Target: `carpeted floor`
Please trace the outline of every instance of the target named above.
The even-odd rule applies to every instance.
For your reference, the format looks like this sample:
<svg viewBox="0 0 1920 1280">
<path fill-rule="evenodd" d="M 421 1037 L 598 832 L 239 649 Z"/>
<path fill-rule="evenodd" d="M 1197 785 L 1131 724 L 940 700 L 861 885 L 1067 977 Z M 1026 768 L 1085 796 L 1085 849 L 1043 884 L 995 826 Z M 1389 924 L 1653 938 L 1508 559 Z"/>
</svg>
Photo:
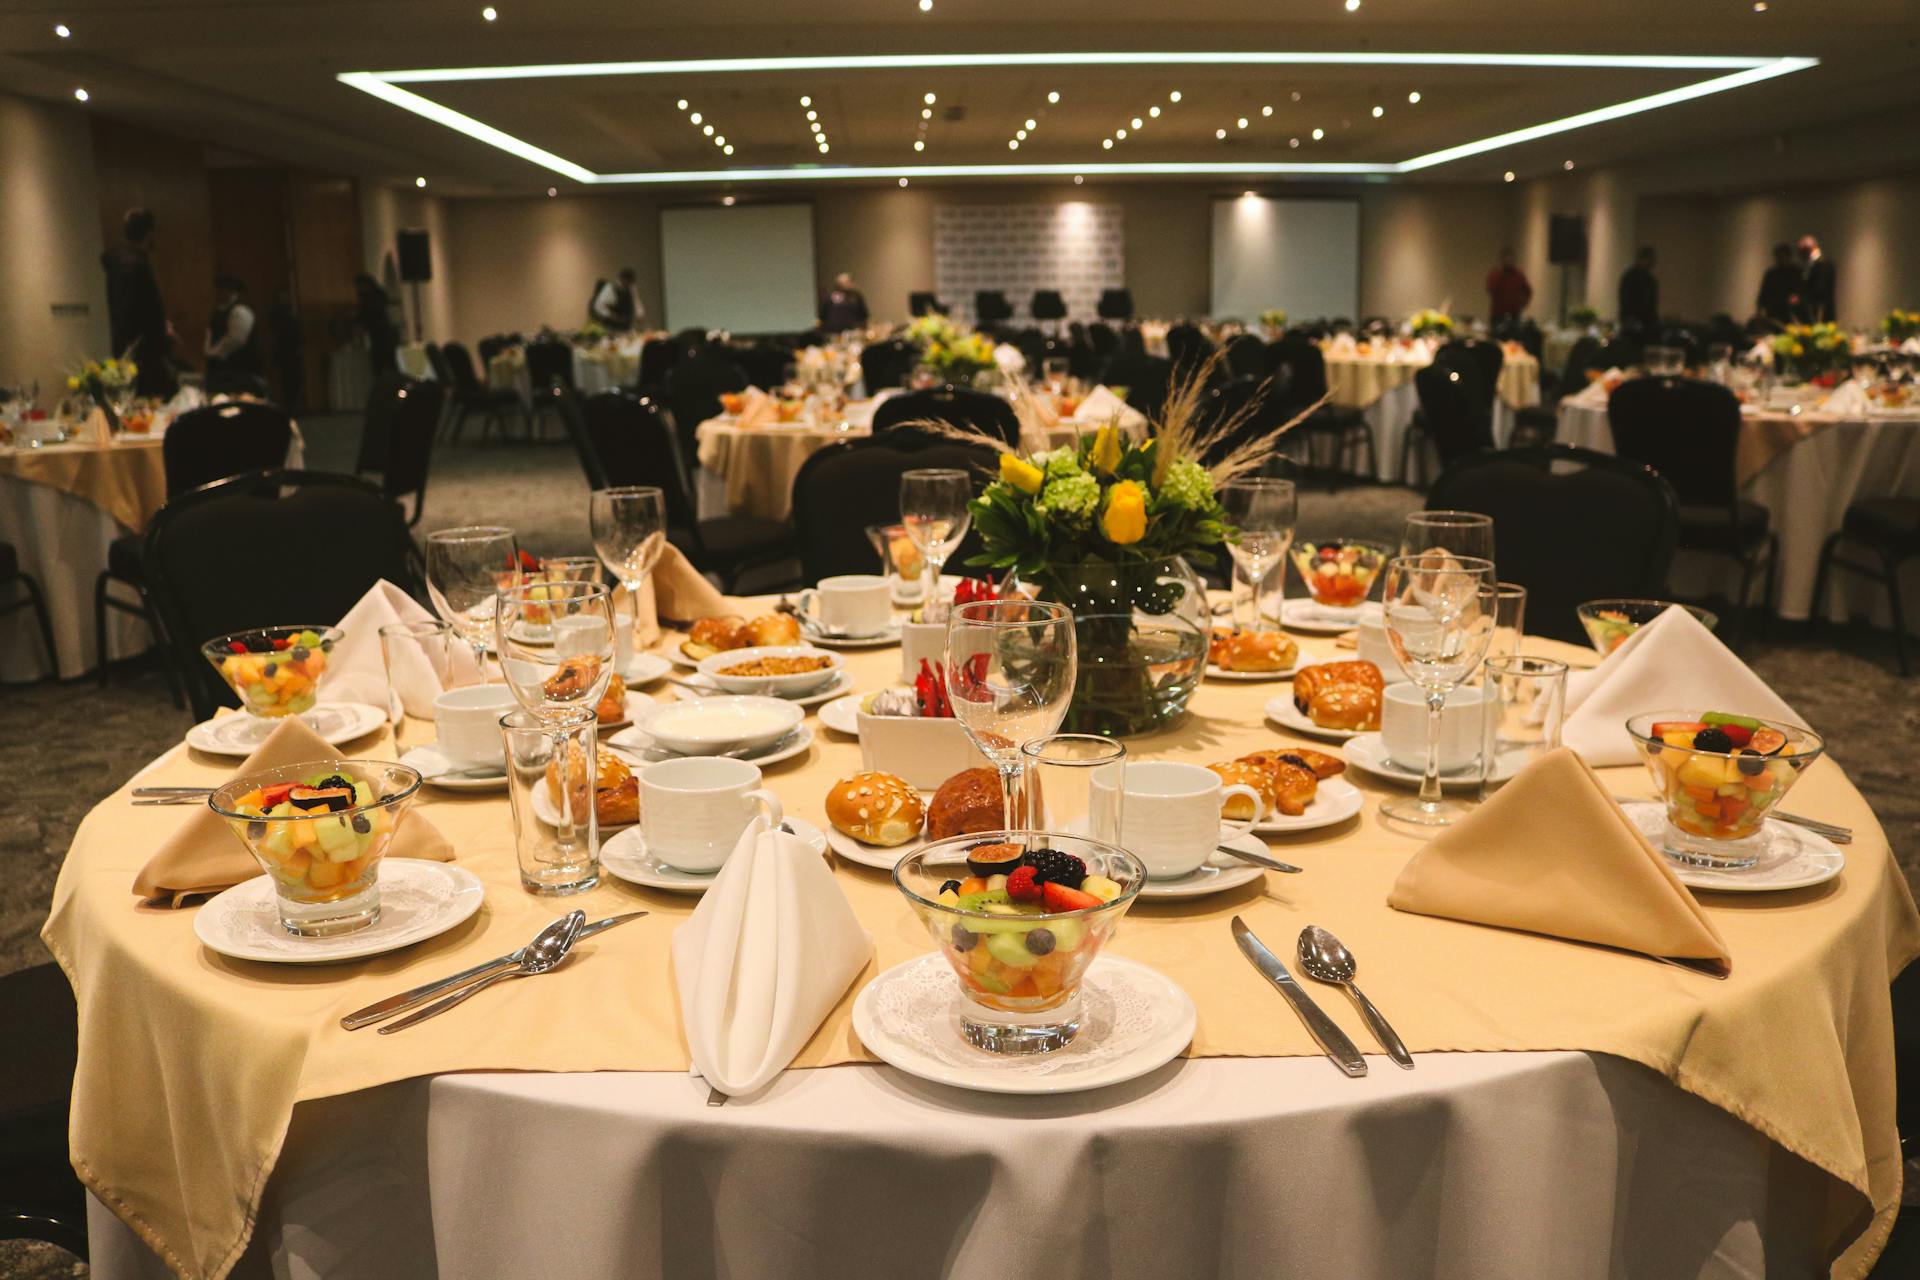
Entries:
<svg viewBox="0 0 1920 1280">
<path fill-rule="evenodd" d="M 0 856 L 12 873 L 0 881 L 0 973 L 46 960 L 38 935 L 61 859 L 82 816 L 136 768 L 177 742 L 191 718 L 173 707 L 156 669 L 145 663 L 117 673 L 105 690 L 95 680 L 0 687 L 0 776 L 7 779 L 10 803 L 0 808 Z M 1831 750 L 1872 804 L 1911 883 L 1920 889 L 1920 807 L 1907 766 L 1920 755 L 1920 685 L 1894 675 L 1886 637 L 1825 631 L 1816 644 L 1782 624 L 1743 656 L 1829 740 Z M 568 445 L 441 448 L 436 454 L 421 531 L 470 523 L 510 524 L 535 554 L 592 554 L 586 519 L 588 486 Z M 1324 531 L 1397 542 L 1401 519 L 1420 502 L 1411 490 L 1368 487 L 1302 495 L 1299 527 L 1305 536 Z M 350 470 L 357 445 L 357 419 L 336 415 L 302 420 L 311 468 Z M 40 1279 L 84 1273 L 53 1250 L 0 1244 L 0 1276 Z M 62 732 L 53 726 L 84 726 L 84 732 Z"/>
</svg>

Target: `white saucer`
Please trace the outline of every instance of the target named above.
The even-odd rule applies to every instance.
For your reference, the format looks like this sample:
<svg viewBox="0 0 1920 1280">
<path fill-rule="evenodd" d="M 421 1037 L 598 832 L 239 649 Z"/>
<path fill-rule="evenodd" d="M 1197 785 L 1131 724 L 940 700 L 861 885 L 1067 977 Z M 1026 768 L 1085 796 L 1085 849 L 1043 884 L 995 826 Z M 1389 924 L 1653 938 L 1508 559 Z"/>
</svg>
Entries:
<svg viewBox="0 0 1920 1280">
<path fill-rule="evenodd" d="M 964 1040 L 957 1017 L 965 998 L 944 956 L 933 952 L 884 971 L 858 993 L 851 1017 L 861 1043 L 886 1063 L 910 1075 L 953 1087 L 992 1093 L 1043 1095 L 1083 1091 L 1121 1083 L 1152 1072 L 1178 1056 L 1190 1041 L 1197 1023 L 1193 1002 L 1178 985 L 1144 965 L 1109 954 L 1095 958 L 1083 983 L 1080 1032 L 1068 1046 L 1048 1054 L 999 1056 L 979 1049 Z"/>
<path fill-rule="evenodd" d="M 243 712 L 213 718 L 195 725 L 184 736 L 189 747 L 211 754 L 244 758 L 251 755 L 270 735 L 277 722 L 265 722 Z M 364 736 L 387 723 L 387 715 L 379 708 L 362 702 L 323 702 L 302 714 L 302 719 L 329 745 L 342 745 Z"/>
<path fill-rule="evenodd" d="M 1337 634 L 1352 630 L 1358 626 L 1362 606 L 1351 606 L 1351 617 L 1340 621 L 1331 620 L 1321 615 L 1321 607 L 1308 598 L 1287 599 L 1282 606 L 1279 620 L 1284 627 L 1311 634 Z"/>
<path fill-rule="evenodd" d="M 1206 668 L 1205 680 L 1218 680 L 1252 682 L 1290 679 L 1298 668 L 1297 659 L 1296 663 L 1280 670 L 1266 671 L 1234 671 L 1209 663 Z"/>
<path fill-rule="evenodd" d="M 878 870 L 890 872 L 901 858 L 921 847 L 927 842 L 919 836 L 899 846 L 883 846 L 870 844 L 857 840 L 829 824 L 824 833 L 828 845 L 839 856 L 853 863 Z"/>
<path fill-rule="evenodd" d="M 900 643 L 903 631 L 903 621 L 897 617 L 890 620 L 885 629 L 879 632 L 862 636 L 836 636 L 823 633 L 815 629 L 807 618 L 800 619 L 803 638 L 806 643 L 826 648 L 857 650 L 883 647 Z"/>
<path fill-rule="evenodd" d="M 820 707 L 815 714 L 819 723 L 828 728 L 847 735 L 857 737 L 859 731 L 857 718 L 865 695 L 857 693 L 841 695 Z"/>
<path fill-rule="evenodd" d="M 812 707 L 846 695 L 855 682 L 851 674 L 840 668 L 822 686 L 804 695 L 781 699 L 799 706 Z M 686 683 L 718 693 L 723 692 L 711 678 L 703 674 L 697 673 L 684 678 Z M 673 690 L 676 697 L 684 701 L 694 701 L 707 696 L 681 685 L 674 685 Z M 767 694 L 771 697 L 781 697 L 776 694 Z"/>
<path fill-rule="evenodd" d="M 196 914 L 194 925 L 197 938 L 211 950 L 234 958 L 273 963 L 312 964 L 344 961 L 385 953 L 438 935 L 469 919 L 479 908 L 485 894 L 479 878 L 457 865 L 428 860 L 385 858 L 379 865 L 381 912 L 377 921 L 359 931 L 331 938 L 304 938 L 289 933 L 280 923 L 272 881 L 264 874 L 229 888 L 205 903 Z"/>
<path fill-rule="evenodd" d="M 1422 771 L 1400 765 L 1388 756 L 1382 736 L 1378 731 L 1355 736 L 1344 744 L 1343 753 L 1349 763 L 1381 778 L 1417 786 L 1423 781 Z M 1497 758 L 1489 779 L 1493 782 L 1504 782 L 1517 774 L 1526 761 L 1528 748 L 1513 749 Z M 1479 765 L 1475 763 L 1460 769 L 1442 771 L 1438 777 L 1442 786 L 1478 786 L 1480 779 Z"/>
<path fill-rule="evenodd" d="M 1256 881 L 1264 875 L 1267 869 L 1235 858 L 1216 849 L 1200 867 L 1188 875 L 1174 879 L 1148 880 L 1141 888 L 1139 898 L 1143 900 L 1179 900 L 1206 896 Z M 1249 834 L 1223 839 L 1222 843 L 1256 854 L 1268 855 L 1268 847 L 1259 839 Z"/>
<path fill-rule="evenodd" d="M 1311 736 L 1342 742 L 1355 738 L 1365 731 L 1350 730 L 1320 726 L 1298 710 L 1293 703 L 1292 695 L 1288 693 L 1275 696 L 1264 705 L 1264 713 L 1269 720 L 1295 732 Z"/>
<path fill-rule="evenodd" d="M 702 894 L 716 881 L 718 872 L 702 874 L 678 869 L 661 862 L 649 851 L 638 825 L 625 828 L 601 845 L 601 861 L 603 868 L 618 878 L 637 885 L 672 892 Z M 785 820 L 792 832 L 818 854 L 823 854 L 829 845 L 819 828 L 801 818 L 789 817 Z"/>
<path fill-rule="evenodd" d="M 649 652 L 636 652 L 619 672 L 620 676 L 630 685 L 649 683 L 662 677 L 672 670 L 674 664 L 660 654 Z"/>
<path fill-rule="evenodd" d="M 654 699 L 648 694 L 630 689 L 625 693 L 624 704 L 625 714 L 618 720 L 598 722 L 598 732 L 606 733 L 620 729 L 632 724 L 640 708 L 653 704 Z"/>
<path fill-rule="evenodd" d="M 1762 822 L 1761 831 L 1767 847 L 1752 868 L 1722 870 L 1689 865 L 1668 858 L 1666 862 L 1683 884 L 1695 889 L 1731 892 L 1760 892 L 1781 891 L 1818 885 L 1837 876 L 1846 864 L 1843 850 L 1810 830 L 1769 818 Z M 1658 851 L 1666 829 L 1665 804 L 1657 800 L 1622 804 L 1623 810 Z"/>
<path fill-rule="evenodd" d="M 633 726 L 619 731 L 603 740 L 637 768 L 669 759 L 701 757 L 681 755 L 658 746 L 643 728 Z M 813 744 L 815 736 L 811 727 L 803 723 L 786 737 L 764 752 L 736 757 L 759 767 L 782 762 L 805 753 Z"/>
<path fill-rule="evenodd" d="M 418 770 L 428 785 L 451 791 L 491 791 L 505 788 L 508 780 L 503 764 L 497 774 L 480 777 L 458 777 L 438 778 L 434 775 L 449 772 L 462 773 L 469 772 L 470 766 L 457 766 L 448 760 L 435 745 L 428 744 L 411 748 L 400 756 L 400 762 Z"/>
<path fill-rule="evenodd" d="M 534 814 L 539 821 L 550 827 L 559 826 L 560 813 L 551 796 L 546 779 L 542 775 L 531 788 L 531 801 Z M 629 823 L 609 824 L 601 821 L 597 829 L 602 833 L 624 829 L 635 824 Z"/>
<path fill-rule="evenodd" d="M 1333 777 L 1318 781 L 1314 799 L 1301 815 L 1293 816 L 1271 813 L 1254 825 L 1253 830 L 1260 832 L 1287 833 L 1314 829 L 1336 824 L 1357 814 L 1364 808 L 1365 798 L 1361 791 L 1343 778 Z"/>
</svg>

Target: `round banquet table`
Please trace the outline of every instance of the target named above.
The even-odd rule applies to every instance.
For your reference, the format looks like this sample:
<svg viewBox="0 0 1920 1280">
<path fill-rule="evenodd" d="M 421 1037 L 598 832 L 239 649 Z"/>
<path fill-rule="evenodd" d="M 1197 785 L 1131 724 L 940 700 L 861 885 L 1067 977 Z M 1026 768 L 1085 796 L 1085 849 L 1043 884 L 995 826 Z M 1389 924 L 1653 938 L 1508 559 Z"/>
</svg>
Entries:
<svg viewBox="0 0 1920 1280">
<path fill-rule="evenodd" d="M 1413 375 L 1432 361 L 1431 349 L 1423 342 L 1404 347 L 1394 344 L 1364 352 L 1330 344 L 1323 347 L 1330 401 L 1334 406 L 1361 411 L 1374 435 L 1377 479 L 1392 483 L 1401 482 L 1401 451 L 1419 401 Z M 1494 400 L 1492 432 L 1497 445 L 1512 437 L 1515 410 L 1539 405 L 1539 362 L 1516 344 L 1504 344 L 1505 353 Z"/>
<path fill-rule="evenodd" d="M 759 1095 L 709 1108 L 703 1081 L 679 1072 L 460 1072 L 429 1075 L 298 1103 L 235 1276 L 620 1276 L 949 1277 L 1003 1280 L 1044 1254 L 1049 1277 L 1299 1274 L 1332 1257 L 1342 1277 L 1736 1277 L 1824 1273 L 1834 1180 L 1732 1116 L 1632 1061 L 1596 1052 L 1424 1052 L 1411 1073 L 1370 1052 L 1371 1074 L 1350 1081 L 1319 1056 L 1181 1058 L 1128 1085 L 1054 1098 L 973 1095 L 870 1064 L 786 1072 Z M 1845 800 L 1821 815 L 1864 827 L 1851 851 L 1844 911 L 1820 917 L 1832 946 L 1900 884 L 1872 815 L 1834 768 L 1822 793 Z M 1147 752 L 1214 759 L 1224 730 L 1246 739 L 1278 684 L 1209 682 L 1197 694 L 1198 724 L 1151 741 Z M 808 758 L 767 772 L 791 811 L 820 822 L 823 782 L 858 769 L 858 744 L 824 729 Z M 167 1276 L 163 1262 L 100 1201 L 90 1203 L 93 1273 L 108 1280 Z M 1313 835 L 1285 839 L 1274 851 L 1325 874 L 1383 839 L 1371 809 L 1385 788 L 1349 771 L 1370 801 L 1356 828 L 1316 851 Z M 594 891 L 600 907 L 664 909 L 687 900 L 617 886 Z M 861 689 L 894 679 L 897 650 L 848 654 Z M 327 981 L 326 971 L 244 970 L 244 998 L 257 1002 L 270 980 Z M 93 875 L 89 911 L 125 910 L 125 887 Z M 1233 909 L 1289 910 L 1285 876 Z M 394 990 L 451 968 L 443 959 L 382 981 Z M 1150 909 L 1172 923 L 1210 908 L 1204 901 Z M 1330 640 L 1307 638 L 1302 660 L 1342 656 Z M 1592 661 L 1573 647 L 1529 639 L 1527 649 Z M 141 980 L 179 996 L 185 986 L 155 971 Z M 1637 769 L 1604 772 L 1613 787 L 1635 788 Z M 1293 1018 L 1276 996 L 1264 1014 Z M 839 876 L 880 876 L 844 865 Z"/>
<path fill-rule="evenodd" d="M 1815 412 L 1798 415 L 1747 410 L 1742 421 L 1741 495 L 1767 508 L 1780 547 L 1775 606 L 1781 617 L 1804 621 L 1823 606 L 1812 599 L 1820 553 L 1827 535 L 1840 528 L 1847 506 L 1863 497 L 1920 496 L 1920 414 L 1891 414 L 1841 418 Z M 1856 574 L 1831 573 L 1823 616 L 1836 621 L 1867 615 L 1880 627 L 1891 624 L 1886 591 Z M 1558 441 L 1609 453 L 1614 451 L 1606 403 L 1590 391 L 1560 403 Z M 1725 557 L 1682 551 L 1674 566 L 1674 590 L 1684 597 L 1733 592 L 1738 574 Z M 1902 570 L 1901 589 L 1906 599 L 1920 598 L 1920 561 L 1909 560 Z"/>
</svg>

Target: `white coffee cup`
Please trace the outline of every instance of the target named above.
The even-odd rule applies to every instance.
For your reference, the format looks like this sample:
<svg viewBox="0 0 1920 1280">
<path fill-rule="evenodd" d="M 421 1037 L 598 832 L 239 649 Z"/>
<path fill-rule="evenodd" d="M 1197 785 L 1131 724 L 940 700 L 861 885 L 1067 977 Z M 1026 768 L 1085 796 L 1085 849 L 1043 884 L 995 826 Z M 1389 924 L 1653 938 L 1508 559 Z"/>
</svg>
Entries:
<svg viewBox="0 0 1920 1280">
<path fill-rule="evenodd" d="M 799 609 L 803 615 L 811 616 L 824 633 L 858 637 L 876 635 L 887 629 L 892 617 L 892 591 L 887 577 L 871 574 L 853 574 L 822 578 L 817 587 L 800 592 Z"/>
<path fill-rule="evenodd" d="M 491 765 L 505 767 L 504 738 L 499 723 L 501 716 L 518 708 L 517 700 L 506 685 L 491 684 L 464 687 L 440 693 L 434 701 L 438 750 L 456 768 L 477 768 Z"/>
<path fill-rule="evenodd" d="M 1388 685 L 1383 696 L 1381 734 L 1386 753 L 1398 766 L 1418 771 L 1425 769 L 1428 738 L 1428 711 L 1425 692 L 1410 682 Z M 1475 686 L 1460 686 L 1449 693 L 1443 712 L 1440 735 L 1439 766 L 1443 773 L 1466 768 L 1478 758 L 1481 733 L 1481 690 Z"/>
<path fill-rule="evenodd" d="M 1380 670 L 1386 683 L 1403 681 L 1405 676 L 1387 638 L 1382 607 L 1378 602 L 1368 602 L 1362 606 L 1357 624 L 1357 659 L 1373 662 Z"/>
<path fill-rule="evenodd" d="M 610 638 L 617 653 L 618 640 L 608 634 L 609 623 L 605 615 L 597 617 L 587 614 L 556 618 L 551 626 L 551 639 L 556 656 L 563 659 L 581 655 L 596 656 L 608 649 Z M 615 637 L 619 633 L 615 622 Z"/>
<path fill-rule="evenodd" d="M 1261 796 L 1253 788 L 1240 784 L 1226 785 L 1214 771 L 1198 765 L 1164 761 L 1128 762 L 1124 777 L 1124 802 L 1121 808 L 1121 846 L 1144 863 L 1149 879 L 1177 879 L 1198 870 L 1223 840 L 1246 834 L 1258 819 L 1224 820 L 1221 812 L 1231 795 L 1244 795 L 1251 799 L 1257 812 L 1264 806 Z M 1096 778 L 1093 785 L 1097 791 L 1106 785 Z"/>
<path fill-rule="evenodd" d="M 638 775 L 641 797 L 641 835 L 650 853 L 663 863 L 678 869 L 699 874 L 717 872 L 733 851 L 748 824 L 763 809 L 769 825 L 777 826 L 783 818 L 783 807 L 777 796 L 759 786 L 763 776 L 757 767 L 744 761 L 714 757 L 700 757 L 666 761 L 643 768 Z"/>
</svg>

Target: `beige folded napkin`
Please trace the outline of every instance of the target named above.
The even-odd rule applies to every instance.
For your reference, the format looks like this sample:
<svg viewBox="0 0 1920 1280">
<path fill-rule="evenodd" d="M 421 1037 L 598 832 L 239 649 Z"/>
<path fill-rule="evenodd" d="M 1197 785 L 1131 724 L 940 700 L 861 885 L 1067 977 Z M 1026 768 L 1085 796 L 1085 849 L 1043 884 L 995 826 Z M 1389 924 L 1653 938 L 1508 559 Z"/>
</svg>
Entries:
<svg viewBox="0 0 1920 1280">
<path fill-rule="evenodd" d="M 398 586 L 382 578 L 337 623 L 343 635 L 329 656 L 329 667 L 324 677 L 324 692 L 329 701 L 351 701 L 387 708 L 391 693 L 398 693 L 407 714 L 431 720 L 433 699 L 446 690 L 483 682 L 471 648 L 458 637 L 453 638 L 445 665 L 429 660 L 425 648 L 401 645 L 394 652 L 401 666 L 394 671 L 391 689 L 379 629 L 394 623 L 435 621 L 435 617 Z"/>
<path fill-rule="evenodd" d="M 755 428 L 770 425 L 776 420 L 777 412 L 774 400 L 758 387 L 749 387 L 743 394 L 741 408 L 735 419 L 735 426 L 742 428 Z"/>
<path fill-rule="evenodd" d="M 1844 417 L 1859 416 L 1869 409 L 1864 386 L 1858 379 L 1850 379 L 1837 387 L 1828 395 L 1821 407 L 1822 412 Z"/>
<path fill-rule="evenodd" d="M 1536 760 L 1465 818 L 1430 841 L 1406 864 L 1387 899 L 1395 909 L 1589 942 L 1693 963 L 1723 975 L 1731 970 L 1731 956 L 1725 941 L 1667 864 L 1608 793 L 1607 787 L 1572 750 L 1562 747 Z"/>
<path fill-rule="evenodd" d="M 871 959 L 873 943 L 823 859 L 802 841 L 755 818 L 686 923 L 674 931 L 671 952 L 683 1023 L 694 1071 L 726 1095 L 746 1095 L 761 1089 L 792 1062 Z"/>
<path fill-rule="evenodd" d="M 729 613 L 723 594 L 700 574 L 679 548 L 668 543 L 639 595 L 637 627 L 639 643 L 650 644 L 659 639 L 661 618 L 673 622 L 686 622 Z"/>
<path fill-rule="evenodd" d="M 1637 764 L 1640 757 L 1624 723 L 1633 715 L 1669 709 L 1694 712 L 1717 711 L 1804 723 L 1800 716 L 1710 631 L 1683 608 L 1675 606 L 1638 630 L 1593 670 L 1569 676 L 1567 695 L 1568 714 L 1561 739 L 1594 767 Z"/>
<path fill-rule="evenodd" d="M 1103 384 L 1094 387 L 1082 400 L 1075 415 L 1079 422 L 1103 425 L 1121 416 L 1127 409 L 1126 403 L 1117 395 Z"/>
<path fill-rule="evenodd" d="M 149 859 L 136 876 L 132 892 L 159 905 L 180 906 L 191 896 L 217 892 L 261 873 L 258 864 L 225 820 L 201 806 Z M 234 772 L 234 777 L 304 761 L 336 758 L 339 754 L 296 715 L 285 718 L 262 745 Z M 455 856 L 451 845 L 425 817 L 410 809 L 394 833 L 386 856 L 450 861 Z"/>
</svg>

